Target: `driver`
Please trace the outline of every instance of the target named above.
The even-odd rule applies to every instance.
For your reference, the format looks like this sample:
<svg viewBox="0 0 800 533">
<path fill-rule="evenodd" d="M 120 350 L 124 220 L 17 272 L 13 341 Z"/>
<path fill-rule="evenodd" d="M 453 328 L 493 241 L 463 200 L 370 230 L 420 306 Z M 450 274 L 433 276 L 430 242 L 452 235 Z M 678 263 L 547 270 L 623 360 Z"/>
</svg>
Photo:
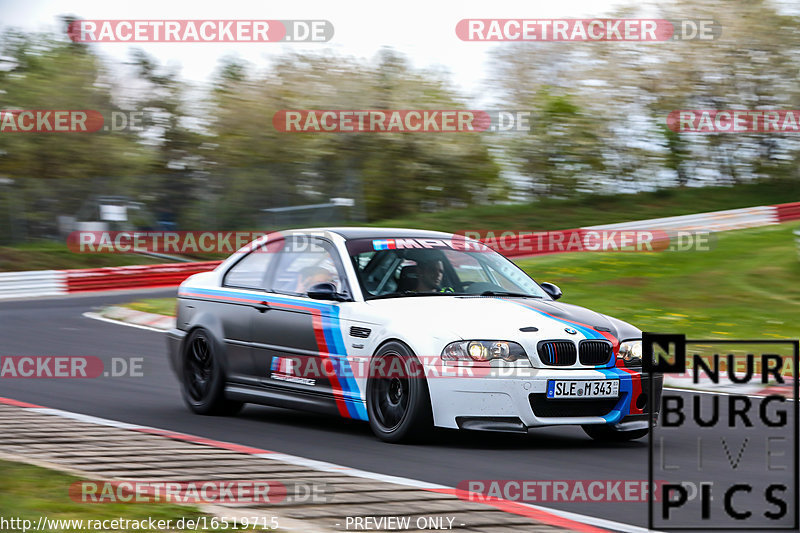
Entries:
<svg viewBox="0 0 800 533">
<path fill-rule="evenodd" d="M 419 262 L 417 268 L 417 276 L 418 276 L 416 292 L 439 292 L 443 280 L 444 268 L 442 260 L 427 260 L 429 261 Z"/>
<path fill-rule="evenodd" d="M 295 291 L 300 294 L 306 294 L 309 289 L 315 285 L 321 283 L 334 283 L 334 278 L 330 271 L 322 267 L 316 266 L 310 266 L 302 269 L 300 272 L 299 280 Z"/>
</svg>

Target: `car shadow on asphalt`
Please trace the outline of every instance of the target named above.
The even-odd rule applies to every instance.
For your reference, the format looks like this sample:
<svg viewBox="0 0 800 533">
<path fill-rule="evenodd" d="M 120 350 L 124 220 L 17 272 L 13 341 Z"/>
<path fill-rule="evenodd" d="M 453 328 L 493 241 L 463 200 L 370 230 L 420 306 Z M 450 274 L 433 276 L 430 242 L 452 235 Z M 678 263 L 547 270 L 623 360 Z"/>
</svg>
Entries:
<svg viewBox="0 0 800 533">
<path fill-rule="evenodd" d="M 578 427 L 561 426 L 532 429 L 528 434 L 458 430 L 434 428 L 430 435 L 420 441 L 417 445 L 482 450 L 525 450 L 604 449 L 647 449 L 648 439 L 644 438 L 630 442 L 610 443 L 595 441 L 590 438 Z M 316 433 L 320 431 L 345 437 L 350 436 L 361 439 L 372 439 L 377 440 L 366 422 L 282 408 L 254 405 L 249 405 L 236 417 L 259 423 L 276 424 L 298 430 L 311 430 Z"/>
</svg>

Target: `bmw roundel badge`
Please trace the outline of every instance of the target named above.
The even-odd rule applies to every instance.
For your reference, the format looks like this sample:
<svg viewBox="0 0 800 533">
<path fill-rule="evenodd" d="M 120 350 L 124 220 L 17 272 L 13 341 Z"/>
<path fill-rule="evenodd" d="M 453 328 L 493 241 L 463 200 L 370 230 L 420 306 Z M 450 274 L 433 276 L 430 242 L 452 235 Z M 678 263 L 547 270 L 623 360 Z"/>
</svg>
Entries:
<svg viewBox="0 0 800 533">
<path fill-rule="evenodd" d="M 565 328 L 565 332 L 572 335 L 577 334 L 577 330 L 576 330 L 572 328 L 569 327 Z"/>
</svg>

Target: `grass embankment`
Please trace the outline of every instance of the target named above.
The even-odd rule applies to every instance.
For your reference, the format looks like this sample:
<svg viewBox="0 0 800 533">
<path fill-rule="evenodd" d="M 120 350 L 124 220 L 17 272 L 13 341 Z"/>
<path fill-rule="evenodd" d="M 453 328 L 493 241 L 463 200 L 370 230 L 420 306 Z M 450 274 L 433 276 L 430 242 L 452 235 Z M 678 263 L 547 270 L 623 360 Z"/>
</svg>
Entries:
<svg viewBox="0 0 800 533">
<path fill-rule="evenodd" d="M 45 522 L 40 532 L 80 531 L 95 530 L 86 526 L 87 521 L 124 519 L 131 520 L 172 520 L 172 531 L 184 531 L 180 529 L 174 529 L 180 519 L 196 519 L 206 515 L 193 506 L 187 506 L 164 503 L 84 503 L 72 500 L 69 493 L 71 484 L 82 480 L 76 477 L 56 471 L 26 464 L 0 460 L 0 471 L 4 480 L 0 484 L 0 516 L 7 520 L 13 519 L 30 520 L 32 529 L 38 526 L 41 517 L 51 520 L 84 520 L 84 528 L 70 527 L 62 522 L 60 528 L 58 523 L 50 522 L 50 528 Z M 156 529 L 137 529 L 137 531 L 160 531 Z M 21 526 L 10 530 L 22 531 Z M 210 517 L 206 520 L 210 525 Z"/>
<path fill-rule="evenodd" d="M 134 254 L 99 254 L 77 253 L 70 251 L 65 243 L 51 242 L 35 242 L 37 243 L 24 244 L 13 246 L 0 246 L 0 272 L 9 271 L 50 270 L 94 268 L 146 264 L 155 264 L 169 262 L 163 259 Z"/>
<path fill-rule="evenodd" d="M 175 310 L 176 302 L 175 298 L 154 298 L 150 299 L 146 299 L 126 304 L 125 307 L 144 312 L 171 316 L 175 316 Z"/>
<path fill-rule="evenodd" d="M 669 189 L 637 194 L 585 195 L 569 199 L 545 199 L 531 204 L 491 205 L 431 213 L 423 213 L 412 216 L 380 221 L 373 225 L 384 227 L 404 227 L 456 232 L 468 230 L 485 230 L 502 231 L 570 229 L 586 226 L 647 219 L 789 202 L 800 201 L 800 180 L 784 181 L 777 180 L 732 187 L 720 187 Z"/>
<path fill-rule="evenodd" d="M 568 229 L 586 226 L 763 205 L 769 205 L 800 200 L 800 181 L 771 180 L 765 182 L 729 187 L 670 189 L 638 194 L 586 195 L 564 200 L 544 199 L 534 203 L 510 205 L 491 205 L 431 213 L 422 213 L 408 217 L 383 220 L 366 225 L 385 227 L 404 227 L 456 232 L 468 230 L 517 231 Z M 167 260 L 131 254 L 81 254 L 69 252 L 65 244 L 47 242 L 0 248 L 0 271 L 83 268 L 161 263 Z M 194 260 L 203 261 L 223 259 L 227 254 L 203 254 L 193 256 Z M 256 228 L 263 231 L 270 228 Z"/>
</svg>

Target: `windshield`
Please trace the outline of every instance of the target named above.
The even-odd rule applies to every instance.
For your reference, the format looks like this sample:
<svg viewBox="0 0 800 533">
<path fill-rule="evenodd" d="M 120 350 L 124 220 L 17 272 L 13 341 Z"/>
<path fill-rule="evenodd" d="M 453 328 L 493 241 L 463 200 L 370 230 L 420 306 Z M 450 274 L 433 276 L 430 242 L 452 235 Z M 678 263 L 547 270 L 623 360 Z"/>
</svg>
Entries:
<svg viewBox="0 0 800 533">
<path fill-rule="evenodd" d="M 429 239 L 407 238 L 379 239 L 360 239 L 348 241 L 347 247 L 361 287 L 366 299 L 401 297 L 410 296 L 458 295 L 513 296 L 550 299 L 545 292 L 526 274 L 509 260 L 482 244 L 456 237 L 452 239 Z"/>
</svg>

